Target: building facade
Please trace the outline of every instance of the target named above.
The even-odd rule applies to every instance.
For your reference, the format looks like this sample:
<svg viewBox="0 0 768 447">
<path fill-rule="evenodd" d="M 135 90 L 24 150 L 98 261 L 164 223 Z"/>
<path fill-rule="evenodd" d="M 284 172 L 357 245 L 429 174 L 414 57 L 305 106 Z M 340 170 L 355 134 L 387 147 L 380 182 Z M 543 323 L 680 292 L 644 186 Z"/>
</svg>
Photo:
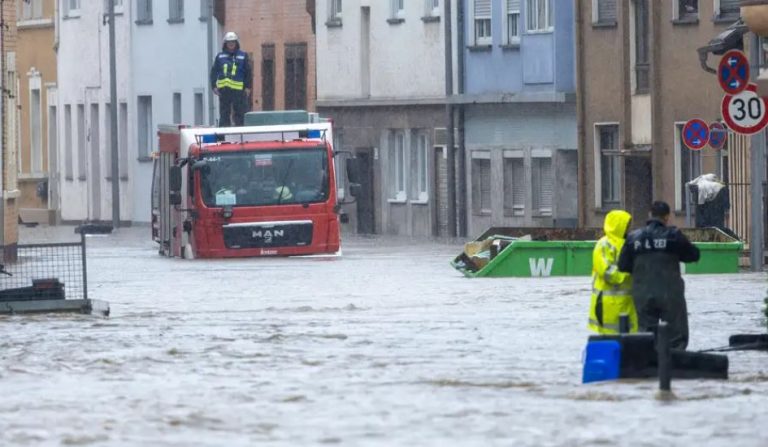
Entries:
<svg viewBox="0 0 768 447">
<path fill-rule="evenodd" d="M 353 204 L 346 207 L 350 219 L 349 230 L 361 233 L 381 233 L 418 236 L 444 235 L 446 226 L 446 169 L 445 154 L 447 118 L 446 107 L 446 45 L 445 6 L 442 0 L 418 1 L 386 0 L 317 0 L 316 7 L 318 112 L 333 119 L 336 135 L 335 149 L 351 152 L 360 162 L 362 174 L 362 191 Z M 340 194 L 345 193 L 342 183 Z"/>
<path fill-rule="evenodd" d="M 115 0 L 116 59 L 117 63 L 118 126 L 120 179 L 113 179 L 111 173 L 111 155 L 110 88 L 109 35 L 106 21 L 107 1 L 58 0 L 57 70 L 58 74 L 55 105 L 58 122 L 57 181 L 60 218 L 63 222 L 110 221 L 112 214 L 111 182 L 120 181 L 120 221 L 130 221 L 134 217 L 132 204 L 133 192 L 130 187 L 131 169 L 129 153 L 136 154 L 136 148 L 132 150 L 128 124 L 132 120 L 129 105 L 131 97 L 131 25 L 136 1 Z"/>
<path fill-rule="evenodd" d="M 270 0 L 255 2 L 247 0 L 224 0 L 225 18 L 224 31 L 233 31 L 238 35 L 242 50 L 248 53 L 252 62 L 253 87 L 250 99 L 250 110 L 315 110 L 316 89 L 315 36 L 313 30 L 313 16 L 306 0 Z M 221 49 L 221 41 L 217 46 Z"/>
<path fill-rule="evenodd" d="M 123 70 L 131 73 L 130 90 L 126 103 L 120 103 L 119 117 L 126 116 L 127 133 L 125 137 L 128 143 L 127 159 L 121 161 L 123 181 L 131 180 L 120 185 L 129 185 L 132 202 L 128 205 L 133 222 L 149 223 L 151 215 L 151 188 L 153 176 L 153 161 L 151 154 L 157 150 L 157 126 L 164 124 L 179 124 L 194 125 L 213 124 L 212 117 L 217 117 L 214 107 L 215 103 L 208 84 L 208 66 L 221 45 L 218 21 L 211 18 L 208 1 L 202 0 L 176 0 L 165 2 L 146 0 L 131 1 L 133 18 L 130 22 L 130 57 Z"/>
<path fill-rule="evenodd" d="M 707 147 L 700 151 L 692 151 L 682 142 L 681 131 L 685 122 L 695 117 L 712 123 L 720 118 L 720 105 L 723 94 L 715 76 L 702 70 L 697 50 L 739 18 L 739 2 L 735 0 L 577 0 L 577 45 L 580 178 L 579 185 L 580 221 L 587 226 L 600 226 L 606 212 L 615 208 L 625 208 L 633 214 L 635 225 L 643 224 L 651 200 L 665 200 L 674 208 L 673 222 L 680 227 L 686 225 L 687 203 L 685 183 L 703 173 L 714 172 L 727 180 L 729 151 L 740 157 L 745 138 L 730 134 L 728 151 L 718 151 Z M 710 65 L 717 65 L 719 57 L 711 57 Z"/>
<path fill-rule="evenodd" d="M 541 0 L 463 0 L 463 74 L 459 94 L 452 99 L 461 109 L 459 127 L 464 136 L 466 175 L 467 230 L 469 235 L 478 235 L 493 226 L 538 227 L 572 227 L 577 225 L 577 126 L 575 102 L 574 3 L 569 1 Z"/>
<path fill-rule="evenodd" d="M 50 185 L 49 176 L 56 173 L 48 171 L 52 160 L 56 161 L 56 123 L 55 106 L 51 108 L 56 89 L 55 16 L 56 0 L 18 0 L 17 5 L 18 44 L 16 62 L 19 75 L 19 102 L 20 122 L 19 131 L 20 143 L 19 188 L 21 195 L 19 199 L 19 213 L 24 222 L 51 223 L 55 221 L 55 199 L 50 201 Z"/>
<path fill-rule="evenodd" d="M 0 29 L 0 69 L 3 88 L 0 94 L 0 127 L 2 134 L 0 138 L 0 203 L 1 245 L 5 247 L 3 254 L 6 260 L 15 258 L 15 248 L 18 242 L 18 215 L 20 192 L 18 188 L 18 166 L 19 140 L 18 136 L 20 123 L 18 109 L 19 74 L 17 68 L 17 44 L 16 3 L 0 1 L 0 15 L 3 25 Z"/>
</svg>

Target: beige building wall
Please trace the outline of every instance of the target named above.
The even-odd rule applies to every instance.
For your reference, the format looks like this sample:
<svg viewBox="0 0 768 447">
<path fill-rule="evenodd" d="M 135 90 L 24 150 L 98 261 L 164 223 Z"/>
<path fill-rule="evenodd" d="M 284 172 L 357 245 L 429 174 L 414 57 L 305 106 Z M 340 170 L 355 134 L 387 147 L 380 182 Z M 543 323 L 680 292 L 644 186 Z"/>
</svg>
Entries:
<svg viewBox="0 0 768 447">
<path fill-rule="evenodd" d="M 644 92 L 637 92 L 634 0 L 616 0 L 616 21 L 600 21 L 595 7 L 597 0 L 575 0 L 577 4 L 577 73 L 580 167 L 580 223 L 585 226 L 600 227 L 609 208 L 603 206 L 598 186 L 601 179 L 598 157 L 599 135 L 595 126 L 602 124 L 618 124 L 618 161 L 622 175 L 620 207 L 633 213 L 635 226 L 645 221 L 650 200 L 665 200 L 676 210 L 674 220 L 675 225 L 684 226 L 686 213 L 681 207 L 680 158 L 676 124 L 697 117 L 709 123 L 720 119 L 719 107 L 723 94 L 716 77 L 701 68 L 696 49 L 705 45 L 732 22 L 732 18 L 717 17 L 714 1 L 699 1 L 698 17 L 679 17 L 674 0 L 646 0 L 649 8 L 649 70 L 649 89 Z M 707 147 L 698 153 L 701 160 L 701 173 L 720 171 L 720 153 Z M 715 67 L 719 61 L 719 56 L 710 56 L 709 65 Z"/>
<path fill-rule="evenodd" d="M 19 187 L 21 194 L 19 200 L 20 212 L 24 221 L 38 221 L 45 222 L 49 220 L 48 213 L 47 188 L 44 188 L 45 197 L 40 197 L 37 191 L 38 183 L 49 180 L 48 118 L 49 112 L 47 95 L 50 88 L 55 88 L 56 78 L 56 56 L 54 48 L 55 34 L 55 0 L 33 0 L 24 10 L 19 5 L 17 21 L 18 35 L 17 64 L 19 76 L 20 153 Z"/>
</svg>

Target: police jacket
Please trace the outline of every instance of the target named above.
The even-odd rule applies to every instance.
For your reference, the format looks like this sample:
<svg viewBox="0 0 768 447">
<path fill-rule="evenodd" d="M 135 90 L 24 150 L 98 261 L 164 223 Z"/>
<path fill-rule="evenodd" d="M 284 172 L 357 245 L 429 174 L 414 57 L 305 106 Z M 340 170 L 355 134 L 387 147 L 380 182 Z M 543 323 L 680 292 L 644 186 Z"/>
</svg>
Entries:
<svg viewBox="0 0 768 447">
<path fill-rule="evenodd" d="M 247 54 L 239 49 L 239 42 L 234 52 L 229 52 L 224 49 L 217 55 L 213 63 L 210 74 L 210 80 L 211 88 L 226 89 L 230 89 L 236 91 L 242 91 L 244 88 L 251 89 L 252 83 L 251 69 Z"/>
<path fill-rule="evenodd" d="M 652 219 L 647 222 L 646 227 L 633 231 L 627 238 L 620 255 L 618 265 L 620 271 L 632 273 L 633 279 L 632 295 L 637 298 L 647 298 L 684 297 L 684 286 L 679 266 L 679 262 L 697 262 L 701 256 L 699 250 L 675 226 L 668 226 L 656 219 Z"/>
</svg>

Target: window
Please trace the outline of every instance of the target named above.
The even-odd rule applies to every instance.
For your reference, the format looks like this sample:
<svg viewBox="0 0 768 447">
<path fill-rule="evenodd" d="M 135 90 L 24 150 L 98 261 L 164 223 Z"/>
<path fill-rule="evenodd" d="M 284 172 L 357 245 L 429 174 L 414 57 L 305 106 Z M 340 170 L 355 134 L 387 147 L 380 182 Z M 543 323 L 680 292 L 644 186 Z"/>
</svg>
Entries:
<svg viewBox="0 0 768 447">
<path fill-rule="evenodd" d="M 72 121 L 72 116 L 71 105 L 67 104 L 64 107 L 64 172 L 66 180 L 73 180 L 73 169 L 74 171 L 73 154 Z"/>
<path fill-rule="evenodd" d="M 194 125 L 202 125 L 204 121 L 204 102 L 203 93 L 197 92 L 194 95 Z"/>
<path fill-rule="evenodd" d="M 600 125 L 596 127 L 596 143 L 599 159 L 599 169 L 600 205 L 603 209 L 612 209 L 621 206 L 621 167 L 619 155 L 619 145 L 618 143 L 619 131 L 618 125 Z"/>
<path fill-rule="evenodd" d="M 20 7 L 18 11 L 19 16 L 17 17 L 21 20 L 30 20 L 39 19 L 43 18 L 42 12 L 43 6 L 43 0 L 18 0 Z"/>
<path fill-rule="evenodd" d="M 532 178 L 532 205 L 534 214 L 541 216 L 552 216 L 553 181 L 552 166 L 552 161 L 551 157 L 538 157 L 534 155 L 532 159 L 532 170 L 531 174 Z"/>
<path fill-rule="evenodd" d="M 522 151 L 505 151 L 503 162 L 504 176 L 503 180 L 504 194 L 504 214 L 508 216 L 524 216 L 525 212 L 525 201 L 526 185 L 524 165 L 524 155 Z"/>
<path fill-rule="evenodd" d="M 674 19 L 682 21 L 690 21 L 698 19 L 698 0 L 675 0 L 673 6 L 674 4 Z"/>
<path fill-rule="evenodd" d="M 593 22 L 601 24 L 617 24 L 617 0 L 595 0 L 593 4 Z"/>
<path fill-rule="evenodd" d="M 404 14 L 404 0 L 390 0 L 390 4 L 391 6 L 390 10 L 391 14 L 391 18 L 401 18 Z"/>
<path fill-rule="evenodd" d="M 329 20 L 334 21 L 341 21 L 343 9 L 342 8 L 342 0 L 329 0 Z"/>
<path fill-rule="evenodd" d="M 474 41 L 475 45 L 490 45 L 492 42 L 491 15 L 491 0 L 474 0 L 473 18 L 474 34 Z"/>
<path fill-rule="evenodd" d="M 123 4 L 123 0 L 109 0 L 104 0 L 104 12 L 105 14 L 109 12 L 109 7 L 110 1 L 114 2 L 115 11 L 117 12 L 121 12 L 122 10 Z"/>
<path fill-rule="evenodd" d="M 346 198 L 347 183 L 346 168 L 347 165 L 346 160 L 346 154 L 335 158 L 334 159 L 334 164 L 336 171 L 336 182 L 338 199 L 343 200 Z M 333 134 L 333 149 L 336 151 L 343 151 L 343 129 L 339 128 L 335 128 Z"/>
<path fill-rule="evenodd" d="M 269 111 L 275 109 L 275 46 L 272 44 L 266 44 L 262 46 L 261 81 L 262 79 L 262 110 Z"/>
<path fill-rule="evenodd" d="M 303 110 L 307 108 L 307 74 L 306 67 L 307 43 L 301 43 L 297 44 L 285 44 L 285 110 Z"/>
<path fill-rule="evenodd" d="M 182 123 L 182 98 L 181 93 L 175 92 L 177 93 L 173 93 L 173 123 L 178 124 Z"/>
<path fill-rule="evenodd" d="M 80 0 L 64 0 L 64 17 L 80 17 Z"/>
<path fill-rule="evenodd" d="M 635 79 L 636 85 L 635 94 L 647 94 L 649 90 L 649 27 L 648 0 L 634 0 L 635 49 Z"/>
<path fill-rule="evenodd" d="M 148 158 L 152 150 L 153 137 L 152 126 L 152 96 L 138 96 L 137 105 L 138 111 L 137 109 L 138 151 L 138 155 L 140 159 Z"/>
<path fill-rule="evenodd" d="M 737 20 L 740 16 L 740 0 L 716 0 L 716 15 L 718 19 Z"/>
<path fill-rule="evenodd" d="M 686 194 L 689 194 L 686 185 L 686 183 L 701 175 L 701 158 L 700 151 L 691 150 L 686 146 L 682 140 L 682 129 L 685 123 L 675 123 L 675 178 L 676 182 L 675 191 L 676 195 L 675 200 L 675 209 L 679 211 L 686 211 Z"/>
<path fill-rule="evenodd" d="M 59 134 L 57 129 L 58 121 L 58 108 L 54 104 L 48 107 L 48 118 L 47 122 L 48 128 L 48 155 L 49 153 L 48 166 L 49 170 L 56 175 L 60 173 L 57 161 L 59 157 L 56 152 L 58 147 L 58 136 Z"/>
<path fill-rule="evenodd" d="M 153 20 L 152 0 L 137 0 L 137 15 L 136 24 L 151 24 Z"/>
<path fill-rule="evenodd" d="M 440 15 L 440 0 L 425 0 L 425 16 L 429 16 L 436 17 Z"/>
<path fill-rule="evenodd" d="M 39 88 L 30 89 L 30 138 L 31 160 L 31 172 L 40 174 L 43 170 L 43 159 L 42 136 L 43 131 L 42 122 L 42 111 L 41 94 Z"/>
<path fill-rule="evenodd" d="M 405 131 L 392 131 L 389 138 L 389 144 L 390 148 L 389 155 L 389 167 L 390 199 L 394 201 L 400 201 L 404 202 L 407 198 L 406 189 L 406 170 L 405 166 L 406 156 Z"/>
<path fill-rule="evenodd" d="M 200 15 L 199 20 L 202 21 L 207 21 L 210 16 L 210 11 L 209 6 L 213 5 L 212 0 L 200 0 Z"/>
<path fill-rule="evenodd" d="M 471 172 L 472 180 L 471 184 L 472 192 L 472 210 L 474 214 L 491 214 L 492 210 L 491 197 L 491 166 L 490 153 L 486 151 L 472 151 Z"/>
<path fill-rule="evenodd" d="M 78 180 L 86 180 L 87 160 L 87 145 L 85 129 L 85 108 L 83 104 L 77 104 L 77 124 L 78 152 Z"/>
<path fill-rule="evenodd" d="M 415 181 L 412 186 L 413 196 L 414 200 L 423 203 L 428 202 L 428 170 L 427 159 L 428 161 L 427 148 L 429 147 L 428 140 L 428 135 L 424 132 L 419 132 L 415 134 L 414 143 L 413 154 L 411 162 L 415 169 Z"/>
<path fill-rule="evenodd" d="M 553 29 L 552 10 L 552 0 L 527 0 L 527 31 L 531 32 L 544 31 L 550 31 Z"/>
<path fill-rule="evenodd" d="M 505 44 L 517 44 L 520 40 L 520 30 L 519 26 L 520 12 L 520 0 L 506 0 L 505 29 L 506 29 L 505 38 Z"/>
<path fill-rule="evenodd" d="M 127 103 L 123 102 L 119 105 L 118 124 L 118 138 L 119 160 L 119 174 L 121 180 L 128 180 L 128 145 L 127 141 L 128 133 L 128 110 Z"/>
<path fill-rule="evenodd" d="M 184 0 L 169 0 L 169 14 L 168 23 L 180 23 L 184 22 Z"/>
</svg>

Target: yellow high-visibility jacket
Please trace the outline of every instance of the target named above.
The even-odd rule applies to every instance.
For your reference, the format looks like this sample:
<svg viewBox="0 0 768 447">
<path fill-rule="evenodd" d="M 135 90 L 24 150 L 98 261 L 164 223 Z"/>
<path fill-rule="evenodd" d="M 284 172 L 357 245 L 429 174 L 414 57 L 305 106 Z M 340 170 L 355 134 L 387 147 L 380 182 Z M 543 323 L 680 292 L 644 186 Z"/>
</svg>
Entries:
<svg viewBox="0 0 768 447">
<path fill-rule="evenodd" d="M 637 314 L 631 294 L 632 282 L 630 274 L 619 271 L 617 266 L 619 255 L 624 244 L 627 230 L 631 221 L 631 215 L 624 210 L 613 210 L 607 214 L 604 224 L 605 236 L 598 241 L 593 251 L 592 290 L 588 328 L 601 334 L 617 334 L 619 330 L 619 318 L 622 313 L 628 314 L 630 319 L 630 332 L 637 332 Z"/>
</svg>

